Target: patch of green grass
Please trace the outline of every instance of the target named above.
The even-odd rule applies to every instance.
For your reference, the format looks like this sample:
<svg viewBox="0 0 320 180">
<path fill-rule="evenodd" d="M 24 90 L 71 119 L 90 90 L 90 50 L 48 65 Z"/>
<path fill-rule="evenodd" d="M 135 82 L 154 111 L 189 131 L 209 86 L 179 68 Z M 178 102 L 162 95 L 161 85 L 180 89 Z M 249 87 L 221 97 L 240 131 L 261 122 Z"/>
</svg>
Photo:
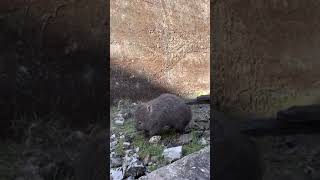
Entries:
<svg viewBox="0 0 320 180">
<path fill-rule="evenodd" d="M 132 119 L 128 119 L 124 124 L 123 127 L 120 128 L 122 131 L 123 132 L 127 134 L 130 134 L 136 132 L 134 125 L 134 121 Z"/>
<path fill-rule="evenodd" d="M 124 139 L 120 139 L 117 145 L 116 144 L 116 148 L 115 151 L 117 155 L 123 156 L 125 153 L 123 147 Z"/>
<path fill-rule="evenodd" d="M 161 140 L 164 145 L 175 144 L 176 144 L 177 139 L 179 138 L 179 134 L 177 133 L 173 130 L 164 130 L 166 131 L 162 131 L 161 134 Z"/>
<path fill-rule="evenodd" d="M 150 144 L 148 141 L 148 139 L 145 139 L 143 135 L 142 135 L 136 134 L 133 139 L 133 143 L 134 147 L 139 147 L 139 151 L 138 154 L 143 160 L 148 154 L 150 157 L 155 156 L 162 156 L 162 154 L 164 147 L 162 145 L 158 144 Z"/>
<path fill-rule="evenodd" d="M 150 171 L 154 171 L 154 170 L 158 169 L 158 166 L 154 164 L 149 166 L 148 167 Z"/>
<path fill-rule="evenodd" d="M 192 135 L 192 139 L 190 143 L 185 145 L 183 145 L 182 152 L 183 156 L 185 156 L 194 152 L 198 151 L 204 147 L 204 146 L 200 144 L 200 140 L 199 139 L 194 131 L 192 131 L 191 134 Z"/>
</svg>

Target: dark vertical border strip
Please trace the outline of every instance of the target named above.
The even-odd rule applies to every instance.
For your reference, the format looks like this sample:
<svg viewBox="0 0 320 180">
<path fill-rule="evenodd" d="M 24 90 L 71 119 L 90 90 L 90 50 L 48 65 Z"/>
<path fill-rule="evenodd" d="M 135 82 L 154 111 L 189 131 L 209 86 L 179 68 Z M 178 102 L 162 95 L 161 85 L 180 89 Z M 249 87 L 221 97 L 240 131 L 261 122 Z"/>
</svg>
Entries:
<svg viewBox="0 0 320 180">
<path fill-rule="evenodd" d="M 210 0 L 210 96 L 211 102 L 210 107 L 211 105 L 210 118 L 210 179 L 216 179 L 214 178 L 215 172 L 215 162 L 215 157 L 214 142 L 215 138 L 214 123 L 214 119 L 213 108 L 216 108 L 216 101 L 214 97 L 215 95 L 215 82 L 214 80 L 217 74 L 215 66 L 217 59 L 217 51 L 216 47 L 217 47 L 215 36 L 217 27 L 213 24 L 217 25 L 217 23 L 215 23 L 217 19 L 216 15 L 219 13 L 216 13 L 217 9 L 217 1 L 219 0 Z"/>
<path fill-rule="evenodd" d="M 213 121 L 211 121 L 213 118 L 213 113 L 212 108 L 214 108 L 213 105 L 213 65 L 213 24 L 213 17 L 212 19 L 213 13 L 213 5 L 214 0 L 210 0 L 210 40 L 210 56 L 209 54 L 210 60 L 210 100 L 210 122 L 211 120 L 210 125 L 210 179 L 214 179 L 213 171 L 214 157 L 214 146 L 213 142 L 214 138 L 213 133 L 213 125 L 214 127 Z"/>
<path fill-rule="evenodd" d="M 106 107 L 105 109 L 106 115 L 105 117 L 107 121 L 106 120 L 107 125 L 106 123 L 107 131 L 106 129 L 107 135 L 107 152 L 107 162 L 106 160 L 107 166 L 107 171 L 106 179 L 109 179 L 110 177 L 110 132 L 110 87 L 110 0 L 106 0 L 106 45 L 105 51 L 106 57 L 106 69 L 105 69 L 107 73 L 106 74 L 106 84 L 107 88 L 105 89 L 106 93 Z"/>
</svg>

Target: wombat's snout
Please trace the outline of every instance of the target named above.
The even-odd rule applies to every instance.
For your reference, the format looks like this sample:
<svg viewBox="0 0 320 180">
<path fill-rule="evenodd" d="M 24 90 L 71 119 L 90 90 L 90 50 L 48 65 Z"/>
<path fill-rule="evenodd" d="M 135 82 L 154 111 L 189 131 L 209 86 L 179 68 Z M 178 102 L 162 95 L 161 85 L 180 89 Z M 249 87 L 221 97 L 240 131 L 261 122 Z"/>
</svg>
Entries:
<svg viewBox="0 0 320 180">
<path fill-rule="evenodd" d="M 136 129 L 139 131 L 143 130 L 143 123 L 141 121 L 137 121 L 135 125 Z"/>
<path fill-rule="evenodd" d="M 139 104 L 141 105 L 138 105 L 135 111 L 135 126 L 136 130 L 140 131 L 144 129 L 143 117 L 144 119 L 145 117 L 144 118 L 145 114 L 145 109 L 143 105 L 144 104 Z"/>
</svg>

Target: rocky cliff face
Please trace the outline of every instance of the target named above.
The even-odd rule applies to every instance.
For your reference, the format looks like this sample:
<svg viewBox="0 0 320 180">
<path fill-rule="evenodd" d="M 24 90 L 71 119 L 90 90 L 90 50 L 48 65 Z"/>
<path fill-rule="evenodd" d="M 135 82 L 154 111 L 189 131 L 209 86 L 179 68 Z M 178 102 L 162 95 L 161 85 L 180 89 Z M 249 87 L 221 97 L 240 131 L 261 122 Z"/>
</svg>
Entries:
<svg viewBox="0 0 320 180">
<path fill-rule="evenodd" d="M 148 1 L 144 0 L 124 1 L 116 1 L 114 0 L 110 2 L 111 13 L 111 20 L 110 24 L 111 28 L 111 69 L 115 71 L 111 75 L 111 97 L 121 96 L 135 98 L 155 97 L 161 92 L 166 92 L 171 91 L 179 94 L 192 96 L 209 92 L 210 73 L 209 66 L 209 22 L 209 6 L 210 4 L 208 0 L 195 1 L 179 0 L 164 0 Z M 130 88 L 130 94 L 125 92 Z M 127 73 L 123 76 L 123 71 Z"/>
<path fill-rule="evenodd" d="M 319 102 L 319 79 L 320 71 L 318 71 L 320 65 L 319 60 L 320 54 L 318 50 L 320 46 L 319 41 L 320 37 L 319 30 L 319 13 L 320 5 L 318 1 L 303 1 L 299 0 L 291 1 L 284 0 L 268 1 L 259 0 L 257 1 L 246 0 L 242 1 L 236 0 L 229 0 L 225 1 L 215 1 L 212 11 L 213 21 L 212 40 L 213 44 L 212 55 L 213 91 L 214 99 L 224 108 L 228 108 L 232 107 L 241 111 L 254 112 L 261 114 L 271 114 L 278 110 L 292 105 L 307 104 Z"/>
</svg>

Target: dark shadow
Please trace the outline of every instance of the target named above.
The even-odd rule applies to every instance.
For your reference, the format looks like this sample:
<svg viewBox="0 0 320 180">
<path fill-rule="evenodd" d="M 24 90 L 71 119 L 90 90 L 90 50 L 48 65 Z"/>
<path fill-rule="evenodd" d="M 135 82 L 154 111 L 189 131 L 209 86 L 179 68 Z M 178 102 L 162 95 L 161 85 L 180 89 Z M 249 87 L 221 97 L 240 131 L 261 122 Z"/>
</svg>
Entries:
<svg viewBox="0 0 320 180">
<path fill-rule="evenodd" d="M 72 128 L 85 128 L 91 123 L 99 123 L 105 127 L 106 122 L 107 92 L 107 68 L 106 49 L 93 49 L 95 48 L 81 49 L 68 53 L 65 52 L 65 47 L 60 45 L 66 42 L 61 42 L 59 46 L 49 46 L 44 40 L 41 46 L 33 39 L 36 39 L 32 33 L 35 27 L 29 27 L 30 24 L 21 27 L 24 33 L 21 33 L 11 25 L 9 19 L 0 19 L 0 72 L 1 94 L 0 99 L 1 135 L 5 137 L 10 137 L 13 135 L 11 130 L 13 122 L 21 118 L 30 119 L 36 118 L 43 119 L 50 119 L 51 116 L 59 116 L 63 117 L 63 123 Z M 26 127 L 20 127 L 23 132 Z"/>
<path fill-rule="evenodd" d="M 155 84 L 149 81 L 146 77 L 135 72 L 130 72 L 127 70 L 115 65 L 111 65 L 110 70 L 110 102 L 113 104 L 121 99 L 128 99 L 132 101 L 146 101 L 154 98 L 158 96 L 163 93 L 175 93 L 168 88 L 161 86 Z"/>
<path fill-rule="evenodd" d="M 42 38 L 38 37 L 31 17 L 28 17 L 19 29 L 10 22 L 9 18 L 0 20 L 1 29 L 0 36 L 0 63 L 1 95 L 0 99 L 1 111 L 1 132 L 2 136 L 20 136 L 21 134 L 13 135 L 11 129 L 13 122 L 22 118 L 27 119 L 37 118 L 50 120 L 54 116 L 63 117 L 63 124 L 74 129 L 82 129 L 87 128 L 89 124 L 96 123 L 106 124 L 107 101 L 109 96 L 111 103 L 116 102 L 120 99 L 130 99 L 133 101 L 142 100 L 149 100 L 163 93 L 174 93 L 173 91 L 150 82 L 147 78 L 134 72 L 129 72 L 125 69 L 111 65 L 110 74 L 110 82 L 107 82 L 108 79 L 106 49 L 97 49 L 94 47 L 89 47 L 66 53 L 66 49 L 68 38 L 63 37 L 63 31 L 60 35 L 55 33 L 50 39 L 50 33 L 46 33 Z M 19 127 L 15 127 L 17 132 L 20 127 L 22 133 L 26 126 L 22 125 Z M 108 96 L 108 83 L 110 86 L 110 93 Z M 130 78 L 132 74 L 136 74 L 134 78 Z"/>
</svg>

